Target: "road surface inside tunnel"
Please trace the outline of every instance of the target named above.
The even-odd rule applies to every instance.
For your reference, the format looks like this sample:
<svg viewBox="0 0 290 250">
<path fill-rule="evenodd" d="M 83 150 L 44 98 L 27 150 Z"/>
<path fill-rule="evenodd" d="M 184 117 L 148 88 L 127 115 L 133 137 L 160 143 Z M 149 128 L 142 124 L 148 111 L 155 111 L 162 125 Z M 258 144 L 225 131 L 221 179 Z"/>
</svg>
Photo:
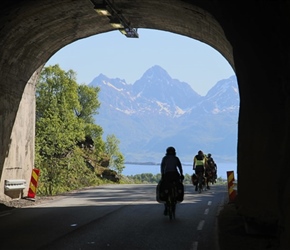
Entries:
<svg viewBox="0 0 290 250">
<path fill-rule="evenodd" d="M 198 194 L 192 185 L 185 185 L 185 193 L 183 202 L 177 205 L 176 216 L 175 220 L 170 221 L 168 216 L 163 215 L 164 205 L 156 202 L 156 185 L 149 184 L 141 185 L 110 185 L 100 186 L 65 195 L 53 200 L 36 206 L 10 210 L 11 211 L 0 213 L 1 245 L 1 250 L 10 249 L 41 249 L 45 250 L 54 249 L 114 249 L 160 249 L 184 249 L 193 250 L 218 249 L 217 234 L 217 215 L 224 202 L 226 191 L 226 186 L 212 185 L 211 189 Z"/>
</svg>

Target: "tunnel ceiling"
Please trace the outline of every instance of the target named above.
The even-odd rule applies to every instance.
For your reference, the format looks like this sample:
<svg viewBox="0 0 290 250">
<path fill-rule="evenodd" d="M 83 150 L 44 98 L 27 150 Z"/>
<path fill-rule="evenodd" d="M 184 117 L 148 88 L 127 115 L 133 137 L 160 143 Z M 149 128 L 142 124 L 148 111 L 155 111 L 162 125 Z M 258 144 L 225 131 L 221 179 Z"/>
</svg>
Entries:
<svg viewBox="0 0 290 250">
<path fill-rule="evenodd" d="M 59 1 L 43 0 L 36 1 L 5 1 L 0 3 L 1 8 L 0 47 L 1 54 L 0 63 L 5 68 L 5 72 L 10 75 L 17 74 L 23 77 L 22 81 L 27 81 L 36 69 L 43 65 L 54 54 L 63 47 L 77 40 L 105 32 L 112 31 L 112 26 L 110 25 L 107 17 L 98 15 L 94 10 L 94 3 L 89 0 L 63 0 Z M 221 27 L 214 17 L 206 9 L 217 11 L 216 17 L 222 14 L 218 12 L 219 7 L 212 4 L 219 1 L 208 1 L 206 7 L 203 1 L 190 1 L 196 5 L 181 1 L 174 0 L 170 1 L 148 0 L 129 1 L 131 0 L 115 0 L 114 4 L 130 22 L 133 27 L 138 28 L 146 28 L 167 31 L 193 38 L 205 43 L 211 46 L 220 52 L 228 61 L 233 67 L 232 49 Z M 13 68 L 14 63 L 18 64 L 17 73 Z M 199 2 L 203 3 L 203 8 L 198 7 Z M 95 4 L 103 1 L 94 0 Z"/>
</svg>

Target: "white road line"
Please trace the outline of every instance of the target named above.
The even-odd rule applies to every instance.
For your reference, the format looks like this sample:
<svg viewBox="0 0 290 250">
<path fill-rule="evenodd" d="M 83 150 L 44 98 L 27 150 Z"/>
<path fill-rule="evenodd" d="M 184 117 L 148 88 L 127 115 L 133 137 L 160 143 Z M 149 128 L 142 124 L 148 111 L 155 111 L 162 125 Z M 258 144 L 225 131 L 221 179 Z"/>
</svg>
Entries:
<svg viewBox="0 0 290 250">
<path fill-rule="evenodd" d="M 219 215 L 220 211 L 221 213 L 222 208 L 225 203 L 224 199 L 226 198 L 223 196 L 222 195 L 221 203 L 220 201 L 221 205 L 219 205 L 217 211 L 217 215 Z"/>
<path fill-rule="evenodd" d="M 0 217 L 2 217 L 12 214 L 10 213 L 3 213 L 5 214 L 0 214 Z"/>
<path fill-rule="evenodd" d="M 206 221 L 202 220 L 201 220 L 198 225 L 197 230 L 199 230 L 199 231 L 203 229 L 204 223 Z"/>
<path fill-rule="evenodd" d="M 209 207 L 212 203 L 212 201 L 208 201 L 208 205 Z"/>
<path fill-rule="evenodd" d="M 204 215 L 205 214 L 206 216 L 209 212 L 209 208 L 205 209 Z"/>
<path fill-rule="evenodd" d="M 198 248 L 198 242 L 193 242 L 191 250 L 197 250 Z"/>
</svg>

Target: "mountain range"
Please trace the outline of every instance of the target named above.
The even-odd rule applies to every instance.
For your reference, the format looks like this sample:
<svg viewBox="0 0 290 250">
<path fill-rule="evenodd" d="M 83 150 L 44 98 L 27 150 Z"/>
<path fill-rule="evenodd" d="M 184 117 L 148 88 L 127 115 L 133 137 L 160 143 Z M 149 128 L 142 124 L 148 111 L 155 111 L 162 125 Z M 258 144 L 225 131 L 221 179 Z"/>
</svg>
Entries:
<svg viewBox="0 0 290 250">
<path fill-rule="evenodd" d="M 213 158 L 222 161 L 236 161 L 238 116 L 239 110 L 239 94 L 236 76 L 231 76 L 227 79 L 220 80 L 211 88 L 205 96 L 199 95 L 188 83 L 173 79 L 162 67 L 155 65 L 147 70 L 139 80 L 132 84 L 127 84 L 125 80 L 117 78 L 112 79 L 102 74 L 96 77 L 88 86 L 100 87 L 99 98 L 101 106 L 94 118 L 96 123 L 104 129 L 104 140 L 108 134 L 114 134 L 120 141 L 119 147 L 127 162 L 150 162 L 159 163 L 164 155 L 167 146 L 174 146 L 182 162 L 191 162 L 198 149 L 212 154 Z"/>
</svg>

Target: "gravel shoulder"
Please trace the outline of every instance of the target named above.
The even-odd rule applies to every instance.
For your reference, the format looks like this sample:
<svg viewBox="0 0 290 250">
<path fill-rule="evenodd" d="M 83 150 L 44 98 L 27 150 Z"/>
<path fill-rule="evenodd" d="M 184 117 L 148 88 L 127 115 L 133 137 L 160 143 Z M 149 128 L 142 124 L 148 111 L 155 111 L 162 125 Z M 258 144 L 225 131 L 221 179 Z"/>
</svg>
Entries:
<svg viewBox="0 0 290 250">
<path fill-rule="evenodd" d="M 17 200 L 16 199 L 11 201 L 7 202 L 0 200 L 0 212 L 9 210 L 17 208 L 20 208 L 34 206 L 42 203 L 45 202 L 56 199 L 58 197 L 48 196 L 45 196 L 41 197 L 37 197 L 34 199 L 25 199 L 25 198 Z"/>
</svg>

